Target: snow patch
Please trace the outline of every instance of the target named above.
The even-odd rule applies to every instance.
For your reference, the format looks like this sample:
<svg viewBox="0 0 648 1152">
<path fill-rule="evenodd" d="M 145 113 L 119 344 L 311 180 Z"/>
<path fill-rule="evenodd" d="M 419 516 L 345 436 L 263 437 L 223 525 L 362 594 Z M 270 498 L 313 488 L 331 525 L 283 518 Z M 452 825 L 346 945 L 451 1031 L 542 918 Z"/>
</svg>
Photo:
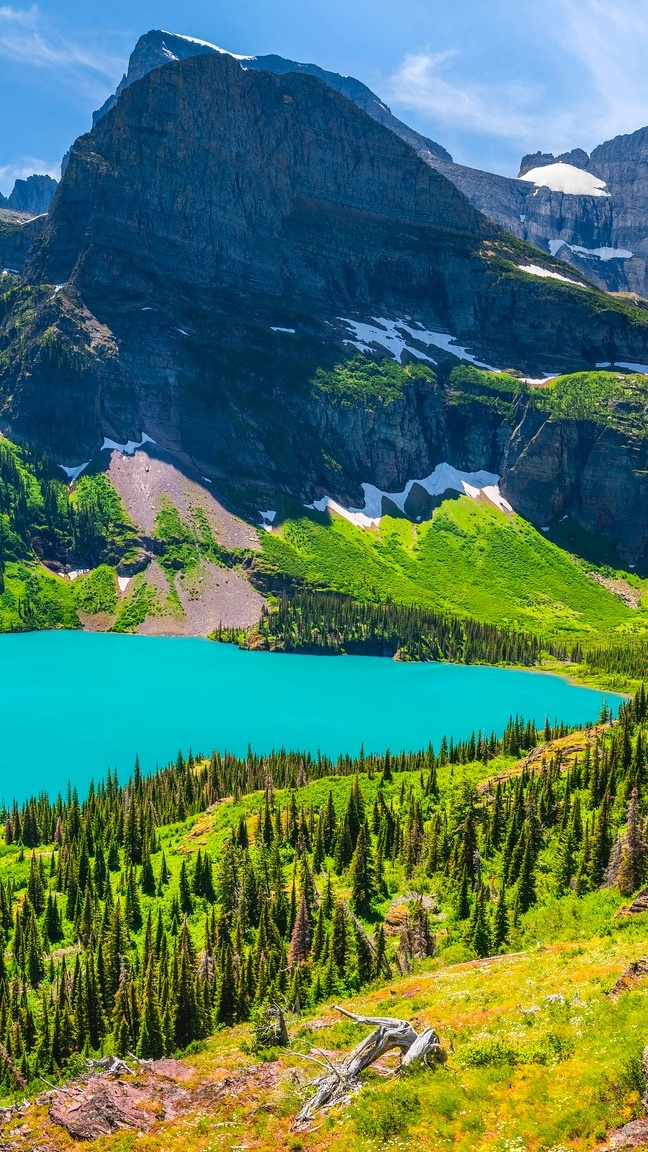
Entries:
<svg viewBox="0 0 648 1152">
<path fill-rule="evenodd" d="M 230 52 L 204 40 L 181 34 L 169 32 L 163 30 L 163 34 L 208 48 L 219 54 L 230 56 L 240 61 L 256 59 L 254 56 L 246 55 L 241 55 Z M 172 59 L 179 59 L 166 49 Z"/>
<path fill-rule="evenodd" d="M 599 362 L 596 364 L 596 368 L 603 369 L 611 369 L 620 368 L 641 374 L 648 375 L 648 365 L 634 362 Z"/>
<path fill-rule="evenodd" d="M 142 307 L 141 310 L 143 312 L 147 312 L 151 311 L 153 312 L 157 311 L 157 309 L 151 306 L 145 306 L 147 307 Z"/>
<path fill-rule="evenodd" d="M 572 251 L 587 258 L 596 258 L 603 261 L 608 261 L 614 259 L 629 259 L 633 257 L 634 253 L 630 250 L 610 247 L 589 248 L 575 245 L 569 245 Z"/>
<path fill-rule="evenodd" d="M 556 257 L 557 253 L 564 247 L 568 248 L 572 252 L 584 258 L 591 259 L 597 259 L 603 261 L 609 261 L 615 259 L 621 259 L 625 260 L 633 257 L 634 253 L 627 249 L 608 247 L 590 248 L 583 246 L 575 245 L 563 240 L 557 239 L 548 240 L 548 246 L 552 256 Z"/>
<path fill-rule="evenodd" d="M 122 576 L 118 576 L 117 580 L 120 592 L 124 593 L 129 585 L 131 577 Z"/>
<path fill-rule="evenodd" d="M 275 326 L 271 326 L 271 331 L 276 332 L 291 334 L 295 334 L 297 329 L 284 327 Z"/>
<path fill-rule="evenodd" d="M 267 531 L 271 531 L 272 527 L 277 515 L 277 510 L 258 511 L 262 522 L 262 527 Z"/>
<path fill-rule="evenodd" d="M 73 581 L 81 575 L 86 574 L 90 571 L 89 567 L 76 570 L 72 570 L 67 573 L 67 576 L 70 581 Z"/>
<path fill-rule="evenodd" d="M 561 239 L 552 239 L 548 241 L 548 246 L 551 254 L 554 258 L 563 246 L 570 247 L 570 245 L 565 241 Z"/>
<path fill-rule="evenodd" d="M 142 433 L 142 439 L 138 442 L 130 440 L 123 444 L 120 444 L 108 438 L 105 437 L 100 451 L 109 450 L 116 450 L 125 455 L 133 455 L 136 449 L 140 448 L 146 443 L 157 444 L 147 433 Z"/>
<path fill-rule="evenodd" d="M 534 184 L 536 188 L 546 187 L 553 191 L 572 195 L 609 196 L 605 182 L 589 173 L 564 162 L 557 163 L 531 169 L 518 179 Z"/>
<path fill-rule="evenodd" d="M 579 286 L 583 286 L 581 282 L 570 278 L 552 270 L 547 269 L 537 265 L 530 264 L 524 266 L 518 265 L 519 270 L 529 274 L 542 277 L 551 278 Z"/>
<path fill-rule="evenodd" d="M 212 484 L 212 480 L 204 476 L 201 477 L 203 481 L 211 485 Z"/>
<path fill-rule="evenodd" d="M 454 342 L 454 337 L 450 334 L 428 330 L 410 319 L 398 319 L 392 320 L 382 317 L 372 317 L 374 324 L 365 323 L 342 317 L 337 318 L 354 332 L 355 338 L 344 339 L 343 343 L 352 345 L 364 352 L 371 352 L 375 350 L 372 345 L 377 344 L 386 349 L 396 361 L 401 362 L 403 352 L 407 351 L 411 355 L 435 365 L 437 361 L 411 344 L 414 339 L 428 348 L 433 347 L 452 354 L 456 357 L 492 371 L 498 371 L 479 360 L 464 348 Z"/>
<path fill-rule="evenodd" d="M 71 482 L 77 479 L 78 477 L 84 470 L 89 465 L 90 461 L 88 461 L 76 466 L 65 466 L 61 464 L 59 466 L 66 474 Z"/>
<path fill-rule="evenodd" d="M 176 331 L 186 337 L 189 337 L 189 333 L 187 331 L 180 328 L 176 328 Z"/>
<path fill-rule="evenodd" d="M 387 499 L 404 513 L 407 499 L 413 487 L 418 485 L 431 496 L 439 496 L 448 491 L 456 491 L 476 499 L 482 494 L 502 511 L 513 512 L 512 506 L 503 498 L 499 489 L 499 476 L 482 470 L 474 473 L 461 472 L 445 462 L 438 465 L 430 475 L 424 478 L 409 480 L 401 492 L 386 492 L 369 483 L 362 484 L 364 499 L 364 508 L 346 508 L 330 497 L 325 496 L 304 507 L 320 511 L 332 511 L 359 527 L 366 528 L 377 527 L 383 515 L 383 498 Z"/>
</svg>

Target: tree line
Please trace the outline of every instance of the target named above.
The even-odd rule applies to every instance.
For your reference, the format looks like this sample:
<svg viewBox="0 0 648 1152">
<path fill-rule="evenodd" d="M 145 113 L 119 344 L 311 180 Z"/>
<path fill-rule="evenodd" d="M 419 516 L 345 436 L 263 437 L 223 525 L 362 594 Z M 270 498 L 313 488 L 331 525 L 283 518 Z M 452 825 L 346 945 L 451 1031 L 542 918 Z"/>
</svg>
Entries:
<svg viewBox="0 0 648 1152">
<path fill-rule="evenodd" d="M 247 636 L 238 630 L 218 629 L 215 638 L 273 650 L 337 655 L 342 653 L 386 656 L 415 661 L 452 661 L 460 663 L 506 663 L 530 666 L 536 664 L 543 650 L 565 659 L 565 650 L 525 631 L 509 629 L 411 606 L 388 603 L 359 602 L 346 595 L 308 590 L 277 594 L 275 603 L 269 607 L 264 605 L 260 622 Z"/>
</svg>

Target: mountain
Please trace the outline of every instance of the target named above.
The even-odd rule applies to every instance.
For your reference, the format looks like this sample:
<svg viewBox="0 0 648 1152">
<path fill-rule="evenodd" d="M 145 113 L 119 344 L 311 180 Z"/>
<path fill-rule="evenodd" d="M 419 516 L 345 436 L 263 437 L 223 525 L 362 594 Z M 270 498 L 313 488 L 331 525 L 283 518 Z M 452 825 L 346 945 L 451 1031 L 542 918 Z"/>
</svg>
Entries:
<svg viewBox="0 0 648 1152">
<path fill-rule="evenodd" d="M 542 525 L 571 514 L 590 531 L 604 532 L 631 563 L 644 553 L 648 526 L 622 497 L 626 477 L 643 502 L 644 441 L 629 442 L 622 424 L 606 430 L 605 453 L 597 411 L 582 416 L 582 405 L 553 413 L 540 406 L 519 377 L 592 367 L 600 362 L 648 363 L 648 318 L 643 307 L 602 294 L 570 267 L 519 241 L 486 218 L 419 150 L 310 72 L 266 72 L 211 48 L 155 68 L 123 88 L 114 107 L 75 143 L 51 211 L 31 236 L 14 226 L 5 241 L 28 248 L 24 275 L 0 303 L 2 427 L 72 469 L 91 459 L 106 438 L 140 444 L 144 432 L 216 485 L 222 494 L 251 517 L 282 493 L 306 504 L 327 495 L 359 508 L 365 481 L 387 493 L 401 491 L 414 476 L 427 477 L 443 460 L 462 470 L 502 475 L 507 498 Z M 486 376 L 452 384 L 451 373 L 461 362 L 516 369 L 518 378 Z M 567 434 L 564 420 L 574 415 L 576 432 Z M 571 482 L 560 488 L 567 464 Z"/>
<path fill-rule="evenodd" d="M 48 175 L 38 175 L 34 174 L 24 179 L 17 179 L 10 195 L 6 198 L 0 194 L 0 207 L 34 215 L 39 215 L 48 211 L 54 197 L 58 182 Z"/>
<path fill-rule="evenodd" d="M 281 75 L 295 71 L 314 75 L 356 103 L 372 117 L 397 134 L 460 189 L 480 211 L 509 232 L 565 260 L 599 286 L 612 291 L 625 290 L 648 296 L 648 238 L 645 233 L 644 151 L 647 129 L 616 138 L 594 150 L 591 157 L 579 147 L 558 156 L 540 152 L 523 158 L 517 180 L 455 163 L 444 147 L 418 133 L 396 118 L 378 96 L 356 79 L 323 70 L 316 65 L 300 63 L 275 55 L 254 57 L 230 54 L 243 68 L 269 70 Z M 128 70 L 115 93 L 94 116 L 94 123 L 113 106 L 122 90 L 153 69 L 196 54 L 223 53 L 222 49 L 203 41 L 157 30 L 141 36 L 130 58 Z"/>
</svg>

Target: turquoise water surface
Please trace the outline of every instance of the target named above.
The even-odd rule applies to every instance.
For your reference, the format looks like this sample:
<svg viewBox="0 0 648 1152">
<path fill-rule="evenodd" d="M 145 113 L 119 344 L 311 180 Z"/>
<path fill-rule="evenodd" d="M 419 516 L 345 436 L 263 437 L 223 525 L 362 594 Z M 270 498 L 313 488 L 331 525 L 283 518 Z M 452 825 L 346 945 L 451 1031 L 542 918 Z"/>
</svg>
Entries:
<svg viewBox="0 0 648 1152">
<path fill-rule="evenodd" d="M 59 631 L 0 636 L 0 797 L 22 799 L 43 789 L 54 796 L 70 779 L 83 793 L 89 781 L 116 767 L 123 779 L 131 771 L 136 751 L 144 771 L 166 764 L 179 749 L 209 752 L 214 748 L 244 755 L 249 745 L 259 753 L 282 747 L 335 755 L 347 752 L 414 749 L 439 742 L 443 734 L 461 739 L 478 729 L 502 731 L 512 713 L 542 724 L 546 718 L 577 724 L 597 719 L 603 694 L 548 675 L 487 667 L 439 664 L 404 664 L 381 658 L 304 656 L 243 652 L 234 647 L 201 640 L 144 637 Z"/>
</svg>

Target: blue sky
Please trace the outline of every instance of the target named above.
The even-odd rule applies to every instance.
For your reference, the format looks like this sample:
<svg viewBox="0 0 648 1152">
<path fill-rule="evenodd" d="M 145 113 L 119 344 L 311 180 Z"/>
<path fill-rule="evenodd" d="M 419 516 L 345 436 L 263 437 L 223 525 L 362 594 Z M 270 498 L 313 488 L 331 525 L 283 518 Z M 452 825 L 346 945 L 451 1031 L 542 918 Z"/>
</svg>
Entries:
<svg viewBox="0 0 648 1152">
<path fill-rule="evenodd" d="M 15 177 L 35 170 L 57 172 L 61 157 L 74 138 L 89 127 L 91 115 L 120 80 L 133 44 L 141 33 L 156 26 L 192 35 L 244 54 L 276 53 L 358 76 L 382 96 L 399 116 L 447 147 L 458 161 L 515 176 L 522 153 L 539 149 L 558 152 L 577 145 L 589 150 L 599 142 L 648 124 L 648 8 L 638 0 L 442 0 L 299 0 L 161 0 L 46 0 L 34 5 L 0 0 L 0 191 L 9 190 Z"/>
</svg>

